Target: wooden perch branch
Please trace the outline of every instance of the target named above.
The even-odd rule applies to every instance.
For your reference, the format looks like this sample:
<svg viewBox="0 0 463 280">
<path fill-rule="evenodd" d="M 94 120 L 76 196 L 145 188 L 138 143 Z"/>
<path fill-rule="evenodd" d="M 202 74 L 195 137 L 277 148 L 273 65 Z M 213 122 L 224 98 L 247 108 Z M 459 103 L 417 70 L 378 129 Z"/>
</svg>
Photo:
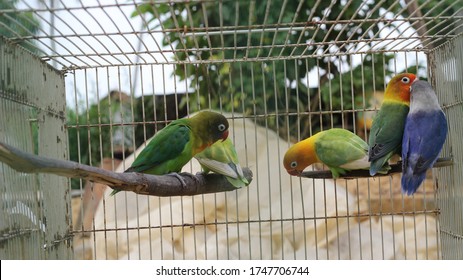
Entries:
<svg viewBox="0 0 463 280">
<path fill-rule="evenodd" d="M 369 170 L 353 170 L 346 172 L 346 174 L 340 176 L 339 178 L 346 179 L 364 178 L 368 178 L 384 176 L 388 176 L 393 174 L 402 172 L 402 162 L 400 161 L 395 164 L 390 165 L 391 169 L 385 174 L 378 173 L 374 176 L 369 175 Z M 322 179 L 333 179 L 331 171 L 327 170 L 322 170 L 320 171 L 310 171 L 302 172 L 301 177 L 307 178 Z M 452 158 L 439 158 L 433 166 L 432 168 L 450 166 L 454 164 Z"/>
<path fill-rule="evenodd" d="M 171 175 L 164 175 L 160 176 L 138 173 L 118 173 L 70 161 L 53 159 L 43 157 L 24 152 L 14 147 L 0 142 L 0 160 L 19 172 L 28 173 L 47 173 L 54 174 L 71 178 L 80 178 L 108 185 L 114 189 L 128 191 L 132 191 L 139 194 L 158 196 L 188 196 L 202 194 L 237 190 L 226 179 L 224 176 L 217 174 L 200 174 L 194 175 L 187 173 L 178 174 L 183 178 L 185 185 L 177 178 Z M 253 174 L 249 168 L 243 168 L 243 172 L 247 180 L 251 182 Z"/>
</svg>

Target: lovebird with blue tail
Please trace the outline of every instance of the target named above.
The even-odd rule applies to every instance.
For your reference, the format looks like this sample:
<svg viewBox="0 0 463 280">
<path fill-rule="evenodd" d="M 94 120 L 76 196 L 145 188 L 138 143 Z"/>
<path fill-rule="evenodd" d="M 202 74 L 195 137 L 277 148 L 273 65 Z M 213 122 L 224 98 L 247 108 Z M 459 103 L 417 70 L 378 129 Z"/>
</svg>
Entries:
<svg viewBox="0 0 463 280">
<path fill-rule="evenodd" d="M 425 180 L 427 170 L 431 168 L 437 159 L 445 141 L 448 131 L 446 118 L 438 102 L 437 97 L 432 87 L 428 82 L 420 80 L 415 80 L 411 87 L 410 111 L 406 119 L 402 145 L 402 176 L 401 180 L 402 192 L 408 195 L 414 194 L 420 185 Z"/>
</svg>

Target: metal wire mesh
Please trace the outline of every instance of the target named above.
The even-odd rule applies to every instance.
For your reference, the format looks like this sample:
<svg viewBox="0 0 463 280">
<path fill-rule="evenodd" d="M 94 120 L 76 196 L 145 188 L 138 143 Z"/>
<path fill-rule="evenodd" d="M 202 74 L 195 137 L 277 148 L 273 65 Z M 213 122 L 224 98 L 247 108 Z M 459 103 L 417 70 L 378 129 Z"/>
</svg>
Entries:
<svg viewBox="0 0 463 280">
<path fill-rule="evenodd" d="M 449 136 L 443 153 L 454 158 L 454 167 L 439 170 L 438 177 L 438 198 L 440 213 L 439 218 L 440 232 L 442 243 L 442 258 L 447 259 L 461 259 L 463 256 L 461 251 L 463 239 L 463 226 L 462 217 L 463 213 L 462 202 L 463 193 L 462 184 L 463 176 L 461 170 L 462 154 L 460 142 L 461 136 L 461 123 L 455 120 L 461 119 L 462 110 L 462 98 L 460 93 L 463 85 L 460 78 L 463 71 L 462 61 L 463 57 L 463 37 L 459 36 L 438 48 L 437 48 L 430 53 L 430 61 L 432 77 L 437 93 L 440 98 L 449 121 Z"/>
<path fill-rule="evenodd" d="M 55 158 L 65 158 L 67 154 L 67 137 L 64 129 L 65 119 L 64 77 L 53 69 L 17 46 L 7 43 L 0 37 L 0 57 L 1 61 L 0 72 L 0 141 L 32 153 Z M 2 234 L 0 238 L 0 259 L 67 259 L 72 257 L 70 228 L 71 218 L 71 210 L 68 179 L 56 176 L 36 174 L 31 175 L 16 172 L 4 164 L 0 164 L 0 190 L 1 194 L 0 221 L 0 226 Z"/>
<path fill-rule="evenodd" d="M 405 52 L 427 50 L 454 36 L 462 24 L 461 13 L 461 1 L 406 1 L 405 5 L 399 1 L 338 1 L 284 2 L 267 1 L 260 3 L 253 1 L 137 1 L 120 3 L 116 1 L 84 2 L 43 1 L 39 6 L 31 1 L 20 2 L 20 8 L 2 9 L 2 15 L 5 19 L 2 24 L 15 40 L 24 41 L 27 46 L 37 50 L 45 60 L 52 60 L 58 68 L 73 69 L 141 64 L 210 63 L 211 59 L 202 62 L 201 53 L 208 52 L 214 60 L 222 62 L 282 60 L 296 58 L 335 56 L 362 53 L 400 51 Z M 28 32 L 27 24 L 33 24 L 30 19 L 20 23 L 14 16 L 18 14 L 31 13 L 40 23 L 40 34 Z M 164 35 L 174 33 L 180 45 L 170 44 L 176 39 Z M 225 45 L 232 37 L 235 44 Z M 139 18 L 134 18 L 132 13 L 139 13 Z M 194 12 L 200 14 L 199 19 L 193 16 Z M 347 35 L 346 40 L 337 40 Z M 217 17 L 206 17 L 211 14 Z"/>
<path fill-rule="evenodd" d="M 453 229 L 439 229 L 443 224 L 449 225 L 460 216 L 449 213 L 456 208 L 449 202 L 436 206 L 435 178 L 429 178 L 414 197 L 404 197 L 400 191 L 400 175 L 373 179 L 339 180 L 316 180 L 291 177 L 281 167 L 282 158 L 291 143 L 332 127 L 344 127 L 367 139 L 372 118 L 379 107 L 384 89 L 392 75 L 406 71 L 417 73 L 422 78 L 431 77 L 434 87 L 443 80 L 437 70 L 448 65 L 445 59 L 430 59 L 443 50 L 450 58 L 457 57 L 447 42 L 459 40 L 463 24 L 463 1 L 357 1 L 353 0 L 327 1 L 205 1 L 83 1 L 79 2 L 49 1 L 18 1 L 16 6 L 0 8 L 0 29 L 9 41 L 20 44 L 65 74 L 67 110 L 67 132 L 69 136 L 69 159 L 118 171 L 125 170 L 146 141 L 169 121 L 188 115 L 204 107 L 224 112 L 231 122 L 231 137 L 237 148 L 241 165 L 250 167 L 255 176 L 250 187 L 234 192 L 190 197 L 157 198 L 125 193 L 110 198 L 106 186 L 73 180 L 72 187 L 82 193 L 74 199 L 74 257 L 92 259 L 416 259 L 461 258 L 461 251 L 452 252 L 444 232 L 462 233 Z M 437 90 L 451 125 L 461 104 L 457 101 L 446 102 L 447 90 Z M 438 183 L 456 180 L 455 165 L 437 172 Z M 448 140 L 444 155 L 456 150 L 456 142 Z M 195 173 L 201 169 L 193 160 L 184 170 Z M 460 100 L 461 84 L 454 91 L 456 100 Z M 449 196 L 438 191 L 439 204 Z"/>
</svg>

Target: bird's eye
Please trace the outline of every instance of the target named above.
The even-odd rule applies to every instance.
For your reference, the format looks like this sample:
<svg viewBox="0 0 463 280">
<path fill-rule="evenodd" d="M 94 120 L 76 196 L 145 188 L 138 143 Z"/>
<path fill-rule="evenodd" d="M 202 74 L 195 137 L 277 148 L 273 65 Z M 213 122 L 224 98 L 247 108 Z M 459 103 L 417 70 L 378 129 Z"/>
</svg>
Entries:
<svg viewBox="0 0 463 280">
<path fill-rule="evenodd" d="M 297 167 L 297 163 L 298 162 L 294 161 L 290 163 L 290 167 L 294 169 L 295 168 Z"/>
<path fill-rule="evenodd" d="M 400 80 L 405 84 L 408 84 L 410 82 L 410 78 L 408 77 L 404 77 Z"/>
<path fill-rule="evenodd" d="M 225 131 L 226 127 L 224 124 L 219 124 L 218 126 L 218 130 L 221 132 Z"/>
</svg>

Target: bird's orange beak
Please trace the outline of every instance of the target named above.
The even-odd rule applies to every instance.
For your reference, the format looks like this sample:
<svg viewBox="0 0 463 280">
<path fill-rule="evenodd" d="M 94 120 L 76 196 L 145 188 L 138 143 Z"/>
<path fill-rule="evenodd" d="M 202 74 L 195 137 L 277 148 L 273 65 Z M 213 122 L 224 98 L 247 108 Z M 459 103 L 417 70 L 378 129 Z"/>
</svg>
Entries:
<svg viewBox="0 0 463 280">
<path fill-rule="evenodd" d="M 224 133 L 223 131 L 222 138 L 222 142 L 226 140 L 228 138 L 229 132 L 227 129 Z"/>
</svg>

